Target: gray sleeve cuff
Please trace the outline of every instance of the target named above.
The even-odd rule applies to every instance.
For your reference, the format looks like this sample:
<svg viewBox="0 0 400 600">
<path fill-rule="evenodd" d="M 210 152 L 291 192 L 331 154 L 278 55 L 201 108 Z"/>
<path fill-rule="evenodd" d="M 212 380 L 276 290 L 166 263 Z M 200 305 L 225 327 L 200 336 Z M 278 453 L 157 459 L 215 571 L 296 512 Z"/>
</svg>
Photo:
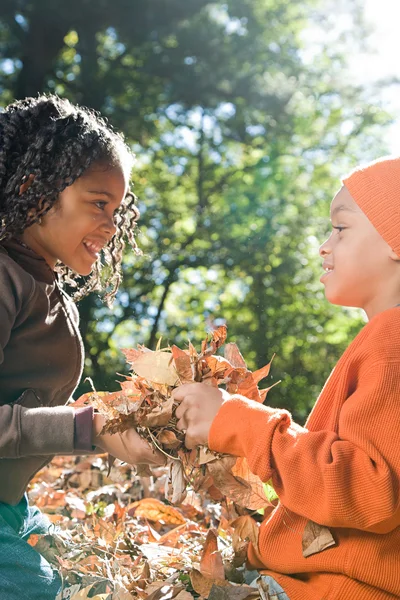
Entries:
<svg viewBox="0 0 400 600">
<path fill-rule="evenodd" d="M 74 416 L 74 454 L 81 453 L 91 452 L 94 448 L 92 444 L 93 413 L 93 406 L 86 406 L 88 407 L 76 408 Z"/>
<path fill-rule="evenodd" d="M 74 450 L 74 411 L 71 407 L 65 406 L 51 407 L 29 408 L 20 407 L 19 422 L 20 432 L 19 447 L 17 450 L 17 457 L 39 455 L 72 454 Z"/>
</svg>

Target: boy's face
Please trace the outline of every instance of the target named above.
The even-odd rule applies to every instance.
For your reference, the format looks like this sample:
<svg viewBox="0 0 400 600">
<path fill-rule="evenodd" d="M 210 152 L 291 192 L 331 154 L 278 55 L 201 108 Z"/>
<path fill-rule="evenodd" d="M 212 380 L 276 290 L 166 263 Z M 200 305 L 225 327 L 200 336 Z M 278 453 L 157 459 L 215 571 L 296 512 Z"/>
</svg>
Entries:
<svg viewBox="0 0 400 600">
<path fill-rule="evenodd" d="M 399 303 L 400 263 L 398 258 L 358 206 L 344 185 L 333 200 L 331 206 L 331 219 L 333 230 L 329 237 L 320 248 L 320 254 L 323 259 L 324 274 L 320 278 L 325 287 L 325 295 L 329 302 L 340 305 L 363 308 L 370 317 Z"/>
<path fill-rule="evenodd" d="M 109 242 L 116 230 L 113 218 L 127 191 L 128 181 L 122 169 L 118 167 L 108 168 L 101 165 L 95 165 L 62 192 L 57 202 L 52 208 L 42 219 L 42 223 L 33 225 L 24 231 L 22 238 L 32 249 L 45 258 L 50 267 L 54 268 L 58 260 L 81 275 L 89 275 L 102 248 Z"/>
</svg>

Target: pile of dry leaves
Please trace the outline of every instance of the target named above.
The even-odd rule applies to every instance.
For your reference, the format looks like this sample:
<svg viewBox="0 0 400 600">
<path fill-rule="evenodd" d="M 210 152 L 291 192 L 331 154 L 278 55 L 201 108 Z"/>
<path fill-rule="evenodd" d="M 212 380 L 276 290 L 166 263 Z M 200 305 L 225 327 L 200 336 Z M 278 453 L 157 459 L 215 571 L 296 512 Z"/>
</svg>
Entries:
<svg viewBox="0 0 400 600">
<path fill-rule="evenodd" d="M 58 457 L 32 480 L 29 493 L 31 502 L 40 507 L 54 524 L 54 530 L 43 536 L 32 535 L 28 542 L 61 572 L 65 584 L 62 599 L 83 600 L 90 598 L 97 600 L 189 600 L 193 598 L 215 600 L 268 600 L 261 578 L 256 589 L 243 583 L 244 562 L 249 541 L 257 545 L 259 523 L 231 502 L 213 502 L 205 492 L 196 493 L 189 491 L 185 500 L 178 508 L 168 505 L 164 498 L 164 490 L 168 475 L 165 468 L 156 469 L 157 478 L 138 478 L 128 465 L 113 466 L 109 474 L 106 455 L 82 458 L 70 457 Z"/>
<path fill-rule="evenodd" d="M 243 577 L 248 544 L 252 543 L 256 551 L 258 544 L 258 523 L 253 512 L 262 509 L 267 513 L 273 510 L 276 500 L 269 501 L 265 493 L 266 487 L 249 469 L 244 459 L 214 454 L 204 447 L 194 452 L 185 449 L 183 434 L 176 429 L 175 404 L 170 392 L 179 384 L 202 381 L 214 386 L 224 385 L 227 390 L 260 402 L 264 400 L 268 390 L 258 390 L 258 382 L 269 374 L 270 364 L 255 372 L 250 372 L 236 344 L 226 344 L 224 357 L 215 354 L 226 340 L 226 327 L 220 327 L 203 343 L 200 353 L 190 344 L 186 351 L 174 346 L 153 352 L 144 347 L 123 351 L 134 372 L 122 382 L 120 393 L 93 392 L 80 399 L 81 404 L 91 402 L 106 418 L 105 431 L 121 432 L 132 426 L 148 441 L 167 455 L 169 466 L 138 475 L 129 465 L 113 465 L 107 473 L 107 456 L 57 458 L 31 481 L 30 500 L 46 513 L 54 524 L 54 530 L 43 536 L 32 535 L 28 542 L 59 569 L 65 581 L 65 589 L 58 600 L 142 600 L 191 600 L 271 600 L 261 576 L 252 588 L 245 584 Z M 303 556 L 318 552 L 335 543 L 329 530 L 309 521 L 303 536 Z"/>
<path fill-rule="evenodd" d="M 188 490 L 209 490 L 213 498 L 227 497 L 238 505 L 254 510 L 265 508 L 270 503 L 265 496 L 263 482 L 249 470 L 246 459 L 214 454 L 206 446 L 190 452 L 184 447 L 184 434 L 176 428 L 175 410 L 178 405 L 171 395 L 173 389 L 182 384 L 194 382 L 203 382 L 212 386 L 223 386 L 230 394 L 240 394 L 252 400 L 263 402 L 269 389 L 259 390 L 258 383 L 269 374 L 271 363 L 253 373 L 249 370 L 236 344 L 232 343 L 226 344 L 223 356 L 215 354 L 226 341 L 227 331 L 225 326 L 221 326 L 203 341 L 200 353 L 190 342 L 187 351 L 174 346 L 152 351 L 143 346 L 123 351 L 134 372 L 120 383 L 122 391 L 111 393 L 94 391 L 81 398 L 79 404 L 92 403 L 106 418 L 105 432 L 114 433 L 123 431 L 132 426 L 151 444 L 168 457 L 169 473 L 166 497 L 172 504 L 180 504 L 185 498 Z M 141 471 L 141 475 L 151 475 L 150 471 Z"/>
</svg>

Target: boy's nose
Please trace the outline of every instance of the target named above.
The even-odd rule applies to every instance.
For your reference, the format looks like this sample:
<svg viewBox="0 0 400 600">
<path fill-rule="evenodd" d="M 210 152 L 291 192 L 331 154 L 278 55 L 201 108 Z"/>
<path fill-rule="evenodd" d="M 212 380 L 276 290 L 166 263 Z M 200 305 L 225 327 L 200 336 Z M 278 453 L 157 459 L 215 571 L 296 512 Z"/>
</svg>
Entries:
<svg viewBox="0 0 400 600">
<path fill-rule="evenodd" d="M 329 242 L 329 238 L 320 246 L 319 251 L 319 255 L 322 257 L 324 257 L 330 254 L 331 252 L 331 248 Z"/>
</svg>

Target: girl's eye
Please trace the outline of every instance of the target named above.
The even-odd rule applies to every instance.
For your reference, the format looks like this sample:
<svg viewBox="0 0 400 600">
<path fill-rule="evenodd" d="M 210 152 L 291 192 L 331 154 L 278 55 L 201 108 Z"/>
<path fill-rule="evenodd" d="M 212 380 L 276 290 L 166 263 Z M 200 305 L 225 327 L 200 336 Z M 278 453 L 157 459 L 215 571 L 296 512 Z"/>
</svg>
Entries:
<svg viewBox="0 0 400 600">
<path fill-rule="evenodd" d="M 342 226 L 332 226 L 333 228 L 334 229 L 338 231 L 338 233 L 340 233 L 346 228 Z"/>
<path fill-rule="evenodd" d="M 107 202 L 103 201 L 98 201 L 94 203 L 100 210 L 104 210 L 107 204 Z"/>
</svg>

